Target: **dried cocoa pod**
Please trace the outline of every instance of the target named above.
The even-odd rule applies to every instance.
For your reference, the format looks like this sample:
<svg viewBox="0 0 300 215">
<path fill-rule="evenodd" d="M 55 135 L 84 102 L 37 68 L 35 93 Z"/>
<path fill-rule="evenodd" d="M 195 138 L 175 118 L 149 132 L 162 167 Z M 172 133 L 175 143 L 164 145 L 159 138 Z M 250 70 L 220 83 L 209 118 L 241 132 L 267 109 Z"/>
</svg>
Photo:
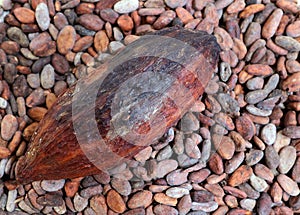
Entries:
<svg viewBox="0 0 300 215">
<path fill-rule="evenodd" d="M 220 48 L 216 41 L 215 37 L 204 32 L 175 27 L 158 31 L 150 35 L 144 36 L 129 45 L 111 60 L 97 68 L 85 78 L 79 80 L 76 84 L 61 95 L 48 111 L 40 123 L 37 130 L 32 136 L 28 151 L 18 162 L 16 168 L 16 177 L 19 182 L 24 184 L 35 180 L 50 179 L 73 178 L 106 172 L 111 168 L 131 157 L 147 146 L 155 142 L 188 111 L 203 92 L 216 67 L 219 55 Z"/>
</svg>

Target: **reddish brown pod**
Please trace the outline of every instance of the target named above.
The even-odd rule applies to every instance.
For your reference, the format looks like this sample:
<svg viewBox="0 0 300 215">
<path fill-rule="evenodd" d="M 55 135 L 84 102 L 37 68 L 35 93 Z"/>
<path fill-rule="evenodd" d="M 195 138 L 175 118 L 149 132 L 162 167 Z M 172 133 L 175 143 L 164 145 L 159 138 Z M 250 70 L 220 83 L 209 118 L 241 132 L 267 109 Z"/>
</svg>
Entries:
<svg viewBox="0 0 300 215">
<path fill-rule="evenodd" d="M 20 183 L 28 183 L 35 180 L 50 179 L 72 178 L 90 175 L 108 171 L 116 165 L 129 159 L 145 147 L 154 143 L 187 112 L 203 92 L 216 67 L 219 56 L 220 48 L 216 41 L 215 37 L 204 32 L 174 27 L 158 31 L 150 35 L 145 35 L 129 45 L 109 61 L 97 68 L 85 78 L 81 79 L 72 87 L 59 97 L 40 122 L 37 131 L 33 134 L 27 153 L 17 162 L 16 177 Z"/>
</svg>

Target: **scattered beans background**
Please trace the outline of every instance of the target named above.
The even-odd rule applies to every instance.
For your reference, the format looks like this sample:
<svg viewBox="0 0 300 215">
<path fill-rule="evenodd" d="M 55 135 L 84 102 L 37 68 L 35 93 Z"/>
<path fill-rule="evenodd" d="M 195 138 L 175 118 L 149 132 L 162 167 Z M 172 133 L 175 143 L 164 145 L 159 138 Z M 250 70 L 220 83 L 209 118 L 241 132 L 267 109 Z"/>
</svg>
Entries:
<svg viewBox="0 0 300 215">
<path fill-rule="evenodd" d="M 142 0 L 60 0 L 0 0 L 0 112 L 1 116 L 0 161 L 0 201 L 1 215 L 10 212 L 17 214 L 128 214 L 156 214 L 160 215 L 183 214 L 197 215 L 206 214 L 300 214 L 300 113 L 300 56 L 300 9 L 299 2 L 291 0 Z M 39 181 L 23 186 L 14 184 L 14 170 L 17 161 L 25 152 L 31 136 L 42 118 L 59 94 L 120 50 L 143 34 L 174 25 L 206 31 L 215 35 L 222 49 L 219 66 L 202 96 L 176 126 L 168 132 L 168 136 L 158 143 L 141 151 L 132 161 L 121 165 L 111 171 L 111 176 L 103 174 L 74 179 L 64 179 L 56 181 Z"/>
</svg>

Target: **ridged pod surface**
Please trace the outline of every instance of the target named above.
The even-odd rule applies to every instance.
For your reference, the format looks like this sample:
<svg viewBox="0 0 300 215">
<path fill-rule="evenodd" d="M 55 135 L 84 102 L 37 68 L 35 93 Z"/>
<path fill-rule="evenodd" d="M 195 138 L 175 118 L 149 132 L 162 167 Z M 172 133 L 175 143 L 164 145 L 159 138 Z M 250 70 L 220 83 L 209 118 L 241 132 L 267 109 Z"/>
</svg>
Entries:
<svg viewBox="0 0 300 215">
<path fill-rule="evenodd" d="M 107 62 L 96 69 L 60 96 L 41 121 L 37 130 L 33 135 L 26 154 L 18 161 L 16 169 L 16 176 L 19 183 L 28 183 L 35 180 L 73 178 L 105 172 L 132 157 L 145 147 L 154 143 L 172 126 L 176 124 L 202 94 L 217 65 L 220 49 L 215 37 L 204 32 L 175 27 L 164 29 L 142 37 L 129 45 Z"/>
</svg>

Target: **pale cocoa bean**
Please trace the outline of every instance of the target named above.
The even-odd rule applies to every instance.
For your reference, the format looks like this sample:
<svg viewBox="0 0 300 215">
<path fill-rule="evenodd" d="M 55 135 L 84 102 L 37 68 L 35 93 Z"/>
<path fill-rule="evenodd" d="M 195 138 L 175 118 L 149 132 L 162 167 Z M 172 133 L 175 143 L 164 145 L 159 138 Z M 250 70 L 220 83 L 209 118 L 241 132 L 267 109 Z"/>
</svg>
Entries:
<svg viewBox="0 0 300 215">
<path fill-rule="evenodd" d="M 260 197 L 260 193 L 253 189 L 254 188 L 247 183 L 243 183 L 245 184 L 242 184 L 238 186 L 240 190 L 244 191 L 247 195 L 250 198 L 254 199 L 258 199 Z"/>
<path fill-rule="evenodd" d="M 44 31 L 48 29 L 50 24 L 49 10 L 48 9 L 47 5 L 44 3 L 40 3 L 39 5 L 38 3 L 36 10 L 35 9 L 35 14 L 36 20 L 41 30 Z"/>
<path fill-rule="evenodd" d="M 268 94 L 266 90 L 255 90 L 250 92 L 245 95 L 245 101 L 250 104 L 255 104 L 265 99 L 268 95 Z"/>
<path fill-rule="evenodd" d="M 214 174 L 209 176 L 207 179 L 207 183 L 211 184 L 215 184 L 219 183 L 226 178 L 227 174 L 226 173 L 222 173 L 224 174 L 218 175 Z"/>
<path fill-rule="evenodd" d="M 261 77 L 254 77 L 247 81 L 246 85 L 249 90 L 255 90 L 262 89 L 264 85 L 264 79 Z"/>
<path fill-rule="evenodd" d="M 207 3 L 209 4 L 205 7 L 204 14 L 205 19 L 206 19 L 212 24 L 213 24 L 214 27 L 217 27 L 219 23 L 219 20 L 217 10 L 214 4 L 210 3 Z"/>
<path fill-rule="evenodd" d="M 206 169 L 203 169 L 198 171 L 192 172 L 189 176 L 189 180 L 196 183 L 200 183 L 204 181 L 210 174 L 211 173 L 210 170 Z"/>
<path fill-rule="evenodd" d="M 300 42 L 299 42 L 295 39 L 291 38 L 293 37 L 283 36 L 277 36 L 275 39 L 275 43 L 280 46 L 290 51 L 300 51 Z"/>
<path fill-rule="evenodd" d="M 294 37 L 299 37 L 300 35 L 300 21 L 296 21 L 287 26 L 286 30 L 286 34 L 289 36 Z"/>
<path fill-rule="evenodd" d="M 265 40 L 261 39 L 259 39 L 257 40 L 253 43 L 248 51 L 248 53 L 246 55 L 245 59 L 246 61 L 250 61 L 251 60 L 253 55 L 256 50 L 260 48 L 265 46 L 266 44 Z"/>
<path fill-rule="evenodd" d="M 263 151 L 254 149 L 251 149 L 248 154 L 247 152 L 246 155 L 245 161 L 247 165 L 252 166 L 256 164 L 262 159 L 264 155 Z"/>
<path fill-rule="evenodd" d="M 170 7 L 171 8 L 183 7 L 183 6 L 187 4 L 187 1 L 185 0 L 177 0 L 179 1 L 173 0 L 165 0 L 166 5 Z"/>
<path fill-rule="evenodd" d="M 237 186 L 244 183 L 248 181 L 253 173 L 253 172 L 252 168 L 246 165 L 242 165 L 236 170 L 235 170 L 231 176 L 228 181 L 228 184 L 233 187 Z"/>
<path fill-rule="evenodd" d="M 243 161 L 245 156 L 243 152 L 240 152 L 238 153 L 231 158 L 231 159 L 226 162 L 225 167 L 225 172 L 229 174 L 235 171 L 240 165 Z"/>
<path fill-rule="evenodd" d="M 247 111 L 252 114 L 258 116 L 270 116 L 272 114 L 272 110 L 264 110 L 260 108 L 256 107 L 253 105 L 247 105 L 246 108 Z"/>
<path fill-rule="evenodd" d="M 240 107 L 238 105 L 237 101 L 230 96 L 229 94 L 223 93 L 218 93 L 217 99 L 225 112 L 229 114 L 237 116 L 238 114 L 239 116 Z"/>
<path fill-rule="evenodd" d="M 35 19 L 35 15 L 33 11 L 27 8 L 23 7 L 18 7 L 20 8 L 17 8 L 13 10 L 14 14 L 19 21 L 23 23 L 30 24 L 30 23 L 34 23 Z"/>
<path fill-rule="evenodd" d="M 245 115 L 241 116 L 242 117 L 237 118 L 236 123 L 236 127 L 237 131 L 247 140 L 251 140 L 254 135 L 256 130 L 254 125 L 249 116 Z"/>
<path fill-rule="evenodd" d="M 79 17 L 78 21 L 81 25 L 89 30 L 97 31 L 101 30 L 104 24 L 104 23 L 98 16 L 91 14 L 84 14 Z"/>
<path fill-rule="evenodd" d="M 251 211 L 253 211 L 254 208 L 256 204 L 256 201 L 252 199 L 247 198 L 240 201 L 241 208 L 242 207 L 244 209 Z"/>
<path fill-rule="evenodd" d="M 216 215 L 222 215 L 227 214 L 229 210 L 228 206 L 223 206 L 219 207 L 216 211 L 215 210 L 213 214 Z"/>
<path fill-rule="evenodd" d="M 243 41 L 237 38 L 233 38 L 233 42 L 234 42 L 232 49 L 236 54 L 239 60 L 241 60 L 246 56 L 247 52 L 247 48 L 245 44 L 244 45 Z"/>
<path fill-rule="evenodd" d="M 281 19 L 283 15 L 283 11 L 280 9 L 275 9 L 271 15 L 269 17 L 265 23 L 262 29 L 262 36 L 267 39 L 269 39 L 275 34 L 278 27 L 280 23 Z"/>
<path fill-rule="evenodd" d="M 227 205 L 231 208 L 237 208 L 238 206 L 237 198 L 236 197 L 231 195 L 227 195 L 226 197 L 225 195 L 224 201 L 226 204 Z M 232 212 L 233 211 L 229 212 L 232 213 Z"/>
<path fill-rule="evenodd" d="M 188 195 L 189 194 L 189 190 L 185 188 L 179 187 L 172 187 L 166 190 L 166 195 L 173 198 L 180 198 L 184 196 L 184 195 Z"/>
<path fill-rule="evenodd" d="M 78 14 L 93 13 L 94 9 L 95 9 L 95 5 L 91 3 L 80 3 L 76 8 L 77 15 Z"/>
<path fill-rule="evenodd" d="M 177 199 L 175 198 L 170 197 L 163 193 L 158 193 L 154 195 L 154 200 L 159 203 L 164 205 L 175 206 L 177 205 Z"/>
<path fill-rule="evenodd" d="M 287 71 L 285 65 L 286 58 L 282 56 L 278 59 L 277 64 L 277 71 L 279 72 L 280 76 L 282 79 L 286 79 L 287 77 Z"/>
<path fill-rule="evenodd" d="M 300 179 L 300 173 L 299 175 L 300 169 L 300 161 L 299 157 L 298 157 L 293 168 L 292 175 L 292 179 L 298 183 L 299 183 Z"/>
<path fill-rule="evenodd" d="M 185 9 L 181 7 L 179 7 L 175 9 L 177 15 L 182 22 L 183 24 L 187 24 L 190 21 L 194 19 L 194 17 Z"/>
<path fill-rule="evenodd" d="M 199 159 L 201 157 L 201 153 L 196 143 L 191 138 L 187 138 L 185 142 L 185 151 L 188 156 L 192 158 Z"/>
<path fill-rule="evenodd" d="M 190 210 L 192 205 L 192 201 L 190 195 L 186 195 L 184 196 L 183 196 L 179 202 L 178 201 L 177 207 L 180 213 L 188 213 Z"/>
<path fill-rule="evenodd" d="M 191 20 L 183 27 L 190 29 L 195 29 L 198 24 L 199 24 L 201 20 L 198 18 Z"/>
<path fill-rule="evenodd" d="M 119 26 L 122 30 L 123 31 L 127 32 L 132 30 L 134 26 L 134 25 L 133 21 L 131 17 L 127 15 L 122 15 L 118 18 L 117 22 Z"/>
<path fill-rule="evenodd" d="M 265 158 L 267 166 L 271 169 L 275 169 L 279 166 L 280 162 L 280 158 L 278 153 L 276 151 L 273 146 L 267 146 L 266 150 L 265 151 Z"/>
<path fill-rule="evenodd" d="M 293 167 L 296 160 L 296 149 L 294 147 L 290 146 L 285 146 L 287 147 L 282 148 L 279 153 L 280 161 L 280 163 L 278 167 L 279 172 L 283 174 L 287 174 L 291 169 Z"/>
<path fill-rule="evenodd" d="M 245 7 L 246 6 L 245 1 L 241 0 L 236 0 L 238 1 L 235 1 L 227 7 L 226 11 L 230 14 L 235 13 L 237 13 L 243 10 Z"/>
<path fill-rule="evenodd" d="M 91 46 L 93 42 L 94 38 L 91 36 L 84 36 L 86 37 L 82 37 L 76 41 L 73 47 L 73 51 L 76 52 L 80 52 L 85 50 Z"/>
<path fill-rule="evenodd" d="M 286 28 L 286 27 L 288 24 L 290 20 L 289 16 L 285 14 L 283 15 L 278 28 L 276 32 L 276 35 L 282 35 L 284 32 Z"/>
<path fill-rule="evenodd" d="M 222 158 L 216 153 L 214 154 L 210 157 L 210 158 L 208 162 L 208 165 L 213 172 L 217 174 L 222 174 L 224 172 L 224 168 Z"/>
<path fill-rule="evenodd" d="M 263 193 L 259 199 L 258 201 L 257 210 L 259 214 L 264 215 L 270 214 L 272 209 L 271 210 L 272 206 L 272 201 L 271 197 L 266 193 Z"/>
<path fill-rule="evenodd" d="M 293 13 L 296 13 L 300 11 L 299 5 L 295 5 L 297 4 L 294 2 L 293 2 L 286 0 L 278 0 L 276 3 L 276 5 L 286 11 L 289 11 Z"/>
<path fill-rule="evenodd" d="M 212 33 L 214 28 L 214 24 L 212 22 L 209 18 L 206 18 L 201 21 L 200 22 L 197 26 L 196 29 L 199 30 L 205 31 L 210 34 Z"/>
<path fill-rule="evenodd" d="M 114 190 L 113 189 L 108 192 L 106 199 L 108 207 L 112 209 L 114 211 L 118 213 L 122 213 L 126 210 L 126 206 L 124 201 L 120 195 Z"/>
<path fill-rule="evenodd" d="M 224 113 L 220 112 L 221 113 L 217 113 L 214 118 L 217 123 L 224 127 L 228 130 L 234 130 L 235 126 L 231 117 L 228 115 Z"/>
<path fill-rule="evenodd" d="M 286 63 L 286 68 L 289 73 L 293 73 L 300 72 L 300 63 L 298 61 L 294 60 L 287 60 Z"/>
<path fill-rule="evenodd" d="M 232 187 L 228 186 L 224 186 L 223 188 L 225 191 L 238 198 L 246 198 L 247 196 L 246 192 L 243 191 L 237 188 Z"/>
<path fill-rule="evenodd" d="M 71 26 L 67 25 L 59 32 L 57 40 L 57 47 L 59 52 L 64 55 L 65 54 L 67 54 L 73 47 L 75 43 L 76 38 L 76 34 L 75 29 Z"/>
<path fill-rule="evenodd" d="M 146 1 L 144 4 L 145 7 L 154 8 L 160 8 L 165 6 L 164 1 L 160 0 L 148 0 L 150 1 Z"/>
<path fill-rule="evenodd" d="M 235 150 L 235 146 L 234 143 L 231 138 L 227 137 L 228 136 L 223 136 L 215 134 L 213 134 L 212 137 L 212 141 L 218 153 L 219 153 L 222 158 L 227 160 L 231 159 L 233 155 Z"/>
<path fill-rule="evenodd" d="M 251 59 L 251 63 L 256 64 L 254 63 L 258 63 L 262 61 L 266 55 L 267 51 L 266 47 L 262 47 L 262 48 L 257 49 L 254 53 Z"/>
<path fill-rule="evenodd" d="M 281 174 L 277 176 L 277 180 L 278 182 L 285 192 L 286 192 L 290 195 L 292 196 L 296 196 L 299 195 L 300 191 L 298 186 L 297 183 L 292 180 L 292 179 L 285 175 Z"/>
<path fill-rule="evenodd" d="M 255 22 L 251 22 L 248 28 L 247 29 L 247 30 L 244 37 L 244 41 L 246 46 L 250 46 L 252 44 L 257 40 L 260 39 L 261 31 L 261 26 L 260 24 Z"/>
<path fill-rule="evenodd" d="M 276 138 L 276 126 L 272 124 L 267 124 L 269 125 L 264 126 L 261 132 L 261 137 L 264 142 L 268 145 L 272 145 L 275 142 Z"/>
<path fill-rule="evenodd" d="M 228 33 L 229 33 L 232 38 L 240 38 L 240 34 L 241 30 L 237 19 L 230 19 L 226 21 L 226 29 Z"/>
<path fill-rule="evenodd" d="M 266 53 L 262 58 L 262 59 L 257 62 L 260 64 L 270 65 L 270 66 L 275 64 L 276 62 L 275 54 L 271 51 L 272 50 L 267 49 Z"/>
<path fill-rule="evenodd" d="M 240 18 L 245 18 L 249 17 L 249 16 L 261 11 L 264 10 L 265 6 L 266 5 L 260 4 L 254 4 L 247 6 L 239 15 Z"/>
<path fill-rule="evenodd" d="M 209 3 L 214 2 L 211 0 L 195 0 L 194 5 L 195 9 L 200 11 L 200 10 L 204 9 L 207 5 Z"/>
<path fill-rule="evenodd" d="M 114 24 L 119 16 L 119 14 L 112 9 L 110 8 L 106 8 L 102 10 L 101 9 L 100 14 L 101 18 L 105 21 L 110 22 L 108 23 Z"/>
<path fill-rule="evenodd" d="M 224 8 L 230 5 L 233 1 L 234 0 L 228 0 L 222 1 L 224 0 L 218 0 L 218 2 L 217 0 L 215 4 L 218 11 L 219 10 Z"/>
<path fill-rule="evenodd" d="M 236 67 L 236 66 L 238 63 L 238 58 L 236 54 L 236 53 L 231 50 L 226 50 L 228 51 L 223 51 L 220 53 L 220 57 L 222 60 L 223 61 L 229 63 L 230 66 L 232 67 Z"/>
<path fill-rule="evenodd" d="M 279 182 L 275 182 L 275 184 L 274 182 L 271 188 L 270 193 L 270 194 L 273 199 L 274 202 L 276 203 L 281 202 L 283 193 L 283 191 L 279 184 L 277 183 Z"/>
<path fill-rule="evenodd" d="M 287 55 L 288 53 L 289 52 L 285 49 L 277 45 L 270 39 L 268 40 L 267 41 L 267 47 L 271 49 L 271 50 L 277 54 L 282 55 Z"/>
<path fill-rule="evenodd" d="M 271 183 L 272 182 L 274 178 L 274 174 L 273 173 L 269 168 L 262 164 L 259 163 L 255 165 L 254 170 L 255 174 L 261 178 L 265 180 L 266 180 Z"/>
<path fill-rule="evenodd" d="M 253 65 L 248 65 L 246 68 L 246 70 L 249 74 L 253 75 L 262 76 L 268 76 L 272 74 L 273 72 L 273 71 L 271 67 L 267 65 L 257 64 L 251 64 Z"/>
<path fill-rule="evenodd" d="M 257 116 L 250 113 L 247 113 L 250 118 L 253 122 L 257 124 L 264 125 L 268 124 L 270 120 L 269 121 L 269 117 L 265 116 Z M 264 144 L 261 140 L 261 143 L 258 143 L 258 146 L 262 149 L 264 149 Z M 259 106 L 261 103 L 256 104 L 261 108 L 261 106 L 262 106 L 264 105 Z M 265 99 L 263 102 L 266 101 Z M 275 104 L 274 105 L 275 107 Z"/>
<path fill-rule="evenodd" d="M 289 208 L 286 206 L 281 206 L 279 207 L 275 207 L 274 210 L 276 214 L 285 214 L 290 215 L 294 214 L 294 211 L 290 208 Z"/>
<path fill-rule="evenodd" d="M 267 3 L 263 11 L 262 11 L 257 14 L 256 15 L 254 21 L 259 23 L 260 24 L 264 23 L 276 7 L 273 3 Z"/>
<path fill-rule="evenodd" d="M 218 204 L 214 201 L 209 201 L 211 202 L 204 203 L 192 202 L 192 210 L 198 210 L 206 212 L 210 212 L 214 211 L 218 208 Z"/>
<path fill-rule="evenodd" d="M 165 11 L 165 9 L 163 8 L 142 8 L 138 10 L 139 15 L 142 16 L 154 16 L 159 15 Z"/>
<path fill-rule="evenodd" d="M 171 215 L 178 215 L 178 211 L 174 208 L 166 205 L 156 205 L 153 210 L 154 213 L 158 215 L 170 214 Z"/>
<path fill-rule="evenodd" d="M 283 129 L 283 134 L 291 138 L 295 138 L 295 139 L 300 137 L 300 127 L 298 126 L 290 126 Z"/>
<path fill-rule="evenodd" d="M 215 196 L 218 197 L 223 197 L 225 195 L 224 191 L 220 185 L 218 184 L 205 184 L 205 186 L 204 187 Z"/>
<path fill-rule="evenodd" d="M 250 16 L 244 19 L 240 25 L 240 27 L 241 33 L 245 33 L 249 26 L 252 22 L 254 17 L 254 15 L 250 15 Z"/>
<path fill-rule="evenodd" d="M 214 34 L 217 39 L 217 40 L 219 44 L 223 50 L 228 50 L 232 48 L 233 46 L 233 41 L 229 34 L 222 28 L 218 27 L 214 29 Z"/>
<path fill-rule="evenodd" d="M 16 42 L 12 41 L 3 41 L 0 45 L 0 47 L 5 53 L 10 55 L 14 55 L 18 53 L 20 49 L 19 45 Z"/>
<path fill-rule="evenodd" d="M 252 186 L 256 191 L 261 192 L 266 191 L 268 189 L 268 185 L 266 181 L 263 179 L 253 174 L 252 174 L 250 178 L 250 182 Z"/>
</svg>

